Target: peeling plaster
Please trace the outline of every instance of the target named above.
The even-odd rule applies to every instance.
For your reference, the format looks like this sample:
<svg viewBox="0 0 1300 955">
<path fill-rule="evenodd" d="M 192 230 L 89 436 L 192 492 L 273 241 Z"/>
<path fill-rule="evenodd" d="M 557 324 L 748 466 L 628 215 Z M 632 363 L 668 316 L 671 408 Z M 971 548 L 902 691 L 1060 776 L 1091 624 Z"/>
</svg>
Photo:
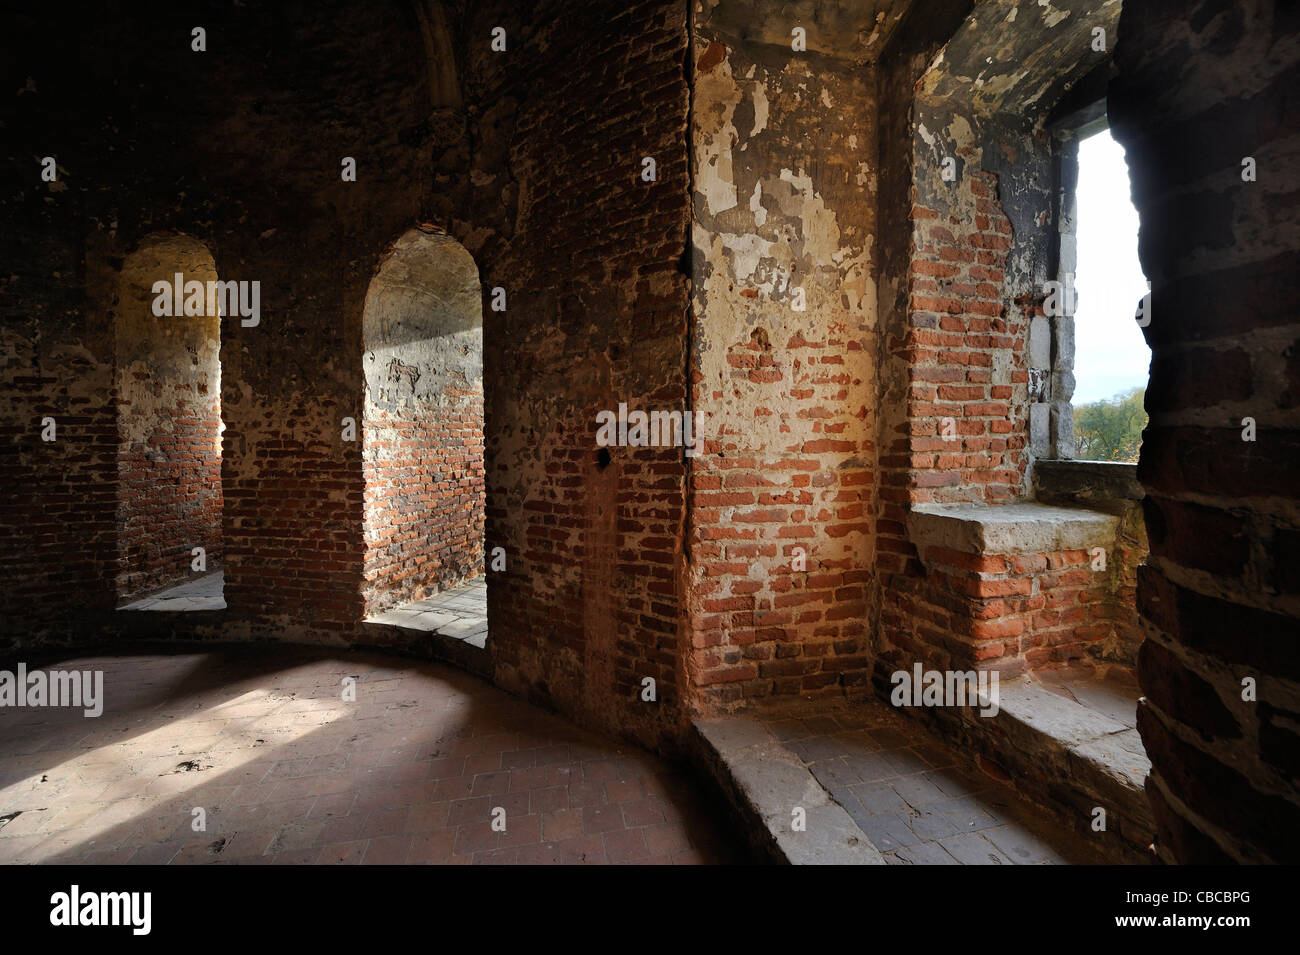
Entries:
<svg viewBox="0 0 1300 955">
<path fill-rule="evenodd" d="M 967 102 L 977 116 L 990 116 L 1004 111 L 1026 113 L 1039 102 L 1049 108 L 1076 75 L 1085 74 L 1109 55 L 1091 50 L 1091 27 L 1101 27 L 1114 38 L 1120 7 L 1116 0 L 988 0 L 978 8 L 998 18 L 995 25 L 985 29 L 975 16 L 968 18 L 934 59 L 917 86 L 917 100 L 937 109 L 949 102 Z"/>
<path fill-rule="evenodd" d="M 753 234 L 740 235 L 723 234 L 715 238 L 730 255 L 732 277 L 739 282 L 744 282 L 755 275 L 762 260 L 771 257 L 772 251 L 776 244 Z"/>
<path fill-rule="evenodd" d="M 754 123 L 749 138 L 755 137 L 765 129 L 768 121 L 769 105 L 765 89 L 762 83 L 755 83 L 752 89 L 752 93 L 754 109 Z"/>
<path fill-rule="evenodd" d="M 732 145 L 739 139 L 734 123 L 735 109 L 744 95 L 733 77 L 729 63 L 725 58 L 719 66 L 698 76 L 696 93 L 697 147 L 696 190 L 704 196 L 711 216 L 736 206 L 738 201 L 732 163 Z"/>
<path fill-rule="evenodd" d="M 755 187 L 750 199 L 749 207 L 754 216 L 756 226 L 761 227 L 765 224 L 767 217 L 767 211 L 762 205 L 761 201 L 762 191 L 762 182 L 760 180 L 755 182 Z"/>
<path fill-rule="evenodd" d="M 840 234 L 835 212 L 827 208 L 824 200 L 814 189 L 812 179 L 800 168 L 798 175 L 788 169 L 781 169 L 780 180 L 789 183 L 799 191 L 802 205 L 796 208 L 784 201 L 781 202 L 783 212 L 797 217 L 803 222 L 804 254 L 812 257 L 814 261 L 831 259 L 839 248 Z"/>
<path fill-rule="evenodd" d="M 1055 8 L 1049 0 L 1038 0 L 1038 5 L 1046 10 L 1044 17 L 1044 22 L 1047 27 L 1052 28 L 1056 26 L 1061 22 L 1068 18 L 1072 13 L 1068 10 L 1060 10 Z"/>
<path fill-rule="evenodd" d="M 840 115 L 857 95 L 868 109 L 870 84 L 834 70 L 815 69 L 803 58 L 729 45 L 725 58 L 695 90 L 695 168 L 698 193 L 691 239 L 696 253 L 697 370 L 701 379 L 696 400 L 704 437 L 773 460 L 798 452 L 805 442 L 825 437 L 822 417 L 806 413 L 820 401 L 862 410 L 849 430 L 830 432 L 845 438 L 867 434 L 875 389 L 874 335 L 877 307 L 873 223 L 876 176 L 869 159 L 875 136 Z M 738 374 L 728 358 L 753 353 L 754 342 L 776 381 Z M 806 311 L 791 309 L 792 287 L 805 291 Z M 845 458 L 834 467 L 862 467 L 862 462 Z M 845 540 L 844 546 L 868 553 L 860 541 Z M 830 356 L 851 361 L 821 363 Z M 821 119 L 809 124 L 809 110 Z M 758 567 L 760 579 L 771 568 Z"/>
</svg>

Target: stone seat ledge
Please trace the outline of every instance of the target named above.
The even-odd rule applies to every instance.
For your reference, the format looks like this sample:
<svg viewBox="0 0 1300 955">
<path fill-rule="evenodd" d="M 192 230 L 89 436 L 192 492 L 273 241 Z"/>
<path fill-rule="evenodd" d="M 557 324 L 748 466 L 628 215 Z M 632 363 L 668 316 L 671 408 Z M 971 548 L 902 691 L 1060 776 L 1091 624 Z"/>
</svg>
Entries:
<svg viewBox="0 0 1300 955">
<path fill-rule="evenodd" d="M 1087 550 L 1095 546 L 1108 547 L 1114 543 L 1118 528 L 1118 517 L 1090 510 L 1026 502 L 1013 504 L 989 505 L 966 503 L 913 505 L 907 519 L 907 529 L 911 542 L 919 547 L 936 546 L 967 553 L 996 555 Z"/>
<path fill-rule="evenodd" d="M 1000 685 L 998 712 L 988 722 L 971 714 L 968 719 L 980 729 L 993 728 L 999 742 L 999 758 L 1005 762 L 1005 768 L 1018 774 L 1039 774 L 1058 781 L 1056 791 L 1059 798 L 1086 814 L 1100 804 L 1123 830 L 1125 839 L 1140 850 L 1146 848 L 1156 827 L 1143 787 L 1152 768 L 1137 730 L 1041 686 L 1031 678 L 1021 677 Z"/>
<path fill-rule="evenodd" d="M 785 747 L 765 724 L 747 716 L 694 720 L 693 755 L 697 764 L 733 805 L 751 843 L 773 862 L 797 865 L 884 865 L 884 858 L 851 817 L 827 792 L 799 758 Z M 806 829 L 797 832 L 792 830 L 792 809 L 797 806 L 806 811 Z"/>
</svg>

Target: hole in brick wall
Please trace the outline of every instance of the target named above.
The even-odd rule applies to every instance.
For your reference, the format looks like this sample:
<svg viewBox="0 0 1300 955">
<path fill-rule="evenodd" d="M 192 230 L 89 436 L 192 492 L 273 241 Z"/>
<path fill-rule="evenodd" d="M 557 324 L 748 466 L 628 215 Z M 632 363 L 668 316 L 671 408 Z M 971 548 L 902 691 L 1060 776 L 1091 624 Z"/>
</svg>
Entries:
<svg viewBox="0 0 1300 955">
<path fill-rule="evenodd" d="M 597 455 L 597 466 L 599 470 L 603 470 L 608 467 L 612 459 L 610 451 L 606 448 L 600 448 Z"/>
</svg>

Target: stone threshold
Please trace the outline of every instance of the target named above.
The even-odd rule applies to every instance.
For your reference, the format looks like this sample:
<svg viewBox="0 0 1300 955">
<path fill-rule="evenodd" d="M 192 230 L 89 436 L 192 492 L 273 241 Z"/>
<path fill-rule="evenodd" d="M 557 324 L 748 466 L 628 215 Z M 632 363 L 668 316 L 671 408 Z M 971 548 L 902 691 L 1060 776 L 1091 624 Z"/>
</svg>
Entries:
<svg viewBox="0 0 1300 955">
<path fill-rule="evenodd" d="M 164 613 L 194 613 L 225 610 L 224 589 L 224 569 L 219 569 L 177 584 L 170 584 L 150 594 L 135 597 L 114 609 L 118 611 Z"/>
<path fill-rule="evenodd" d="M 363 621 L 362 625 L 367 634 L 372 636 L 376 644 L 428 655 L 482 676 L 490 676 L 492 671 L 490 654 L 486 647 L 488 632 L 486 580 L 480 575 L 438 594 L 377 613 Z"/>
<path fill-rule="evenodd" d="M 359 645 L 446 663 L 491 681 L 493 670 L 490 651 L 484 646 L 479 646 L 461 637 L 448 635 L 438 631 L 372 619 L 361 622 L 363 639 Z"/>
</svg>

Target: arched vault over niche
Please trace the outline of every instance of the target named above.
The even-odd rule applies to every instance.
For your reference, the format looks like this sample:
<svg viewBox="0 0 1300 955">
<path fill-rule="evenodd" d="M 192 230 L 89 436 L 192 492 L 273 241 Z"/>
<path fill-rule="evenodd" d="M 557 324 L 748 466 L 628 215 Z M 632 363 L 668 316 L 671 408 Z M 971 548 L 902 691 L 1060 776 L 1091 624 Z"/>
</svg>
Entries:
<svg viewBox="0 0 1300 955">
<path fill-rule="evenodd" d="M 364 512 L 365 554 L 363 590 L 367 615 L 434 594 L 483 573 L 484 485 L 483 429 L 482 304 L 477 266 L 468 251 L 448 235 L 412 229 L 403 234 L 385 254 L 367 292 L 363 315 L 363 365 L 365 388 L 362 428 L 365 499 Z"/>
</svg>

